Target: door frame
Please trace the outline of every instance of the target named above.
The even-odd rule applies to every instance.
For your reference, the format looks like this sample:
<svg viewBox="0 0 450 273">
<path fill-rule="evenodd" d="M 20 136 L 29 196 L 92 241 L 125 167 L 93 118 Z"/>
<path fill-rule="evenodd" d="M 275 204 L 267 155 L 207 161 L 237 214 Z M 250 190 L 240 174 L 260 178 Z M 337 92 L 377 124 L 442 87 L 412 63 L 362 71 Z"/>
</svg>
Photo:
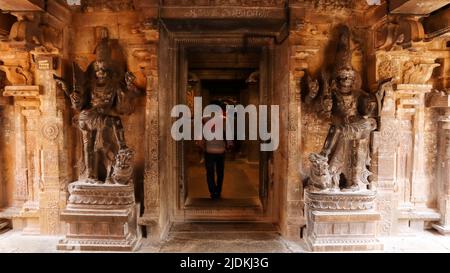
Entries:
<svg viewBox="0 0 450 273">
<path fill-rule="evenodd" d="M 271 105 L 273 90 L 274 38 L 269 36 L 247 37 L 242 33 L 225 34 L 221 33 L 175 33 L 171 32 L 169 36 L 170 52 L 172 53 L 169 72 L 172 80 L 171 87 L 170 105 L 174 106 L 181 103 L 185 104 L 185 94 L 188 77 L 186 50 L 191 47 L 201 46 L 232 47 L 242 48 L 245 42 L 246 47 L 261 49 L 260 79 L 260 102 Z M 275 203 L 279 194 L 279 187 L 273 187 L 272 175 L 268 172 L 272 169 L 273 159 L 272 154 L 267 154 L 267 165 L 264 169 L 267 173 L 267 179 L 264 184 L 263 188 L 260 192 L 265 193 L 261 200 L 262 206 L 258 208 L 186 208 L 185 203 L 187 194 L 186 179 L 186 171 L 183 141 L 171 141 L 172 148 L 170 150 L 174 152 L 176 156 L 169 156 L 172 160 L 171 165 L 175 167 L 167 170 L 174 173 L 168 176 L 173 178 L 173 185 L 168 189 L 172 192 L 171 197 L 174 202 L 173 211 L 173 221 L 241 221 L 278 222 L 278 207 Z M 176 120 L 171 118 L 172 123 Z"/>
</svg>

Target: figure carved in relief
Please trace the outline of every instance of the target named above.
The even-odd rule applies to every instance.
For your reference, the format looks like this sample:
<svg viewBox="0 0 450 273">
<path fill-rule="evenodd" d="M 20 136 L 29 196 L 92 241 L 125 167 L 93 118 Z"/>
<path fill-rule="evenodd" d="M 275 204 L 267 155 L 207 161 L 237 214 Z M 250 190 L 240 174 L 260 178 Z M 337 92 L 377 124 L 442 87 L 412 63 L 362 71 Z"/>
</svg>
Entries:
<svg viewBox="0 0 450 273">
<path fill-rule="evenodd" d="M 324 146 L 319 154 L 313 154 L 309 157 L 312 164 L 311 170 L 310 185 L 318 190 L 347 191 L 367 190 L 369 183 L 368 178 L 371 174 L 368 168 L 370 164 L 370 145 L 372 132 L 378 127 L 376 117 L 378 110 L 377 98 L 373 95 L 365 92 L 357 87 L 357 75 L 351 64 L 350 37 L 348 28 L 344 28 L 339 44 L 336 64 L 332 78 L 324 74 L 324 85 L 323 96 L 321 100 L 322 112 L 328 117 L 332 117 L 332 125 L 329 130 Z"/>
<path fill-rule="evenodd" d="M 111 46 L 108 39 L 104 38 L 96 49 L 97 59 L 84 73 L 74 63 L 74 88 L 70 93 L 68 86 L 62 79 L 55 77 L 56 81 L 70 98 L 73 108 L 79 112 L 78 126 L 82 134 L 84 162 L 85 168 L 82 176 L 88 183 L 104 183 L 99 181 L 100 171 L 99 161 L 102 159 L 106 173 L 105 184 L 127 184 L 131 181 L 132 171 L 132 160 L 134 152 L 126 146 L 124 127 L 120 116 L 132 113 L 133 107 L 132 102 L 134 97 L 140 95 L 140 90 L 134 85 L 135 77 L 131 72 L 123 73 L 114 63 L 111 57 Z"/>
</svg>

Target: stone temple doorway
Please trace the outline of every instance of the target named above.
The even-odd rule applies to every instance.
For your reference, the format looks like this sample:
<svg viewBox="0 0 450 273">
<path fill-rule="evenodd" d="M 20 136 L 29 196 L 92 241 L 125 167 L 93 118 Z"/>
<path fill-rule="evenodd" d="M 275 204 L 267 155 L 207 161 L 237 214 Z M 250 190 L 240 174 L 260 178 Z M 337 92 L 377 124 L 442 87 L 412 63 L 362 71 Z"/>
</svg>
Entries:
<svg viewBox="0 0 450 273">
<path fill-rule="evenodd" d="M 226 152 L 223 190 L 221 198 L 217 200 L 211 200 L 206 181 L 205 159 L 202 149 L 192 141 L 188 141 L 185 145 L 186 152 L 187 182 L 187 196 L 186 205 L 189 207 L 258 207 L 262 205 L 259 196 L 260 183 L 262 179 L 260 171 L 260 165 L 265 163 L 260 161 L 259 140 L 233 140 L 233 147 Z M 226 105 L 242 105 L 246 107 L 250 104 L 257 105 L 259 101 L 257 87 L 258 83 L 248 83 L 248 80 L 240 79 L 234 75 L 230 75 L 228 80 L 202 80 L 199 82 L 202 90 L 200 95 L 206 104 L 212 101 L 220 102 Z M 246 126 L 247 132 L 249 127 L 249 120 L 247 117 Z M 187 95 L 191 97 L 194 92 L 188 92 Z M 246 74 L 242 72 L 242 77 Z"/>
<path fill-rule="evenodd" d="M 211 199 L 206 180 L 206 171 L 202 151 L 194 141 L 181 141 L 177 143 L 177 155 L 179 167 L 180 186 L 177 191 L 178 201 L 177 215 L 184 220 L 201 221 L 271 221 L 274 216 L 270 208 L 273 204 L 273 192 L 269 192 L 269 153 L 260 151 L 260 140 L 246 140 L 234 142 L 234 148 L 226 153 L 225 172 L 222 194 L 222 198 L 215 200 Z M 186 45 L 180 48 L 178 64 L 178 85 L 177 104 L 186 104 L 194 112 L 194 97 L 202 97 L 203 108 L 212 101 L 219 101 L 229 105 L 256 105 L 271 105 L 270 100 L 270 53 L 263 45 L 250 47 L 228 44 L 225 39 L 221 45 L 202 44 Z M 247 114 L 246 129 L 247 136 L 250 120 Z"/>
<path fill-rule="evenodd" d="M 186 92 L 186 100 L 189 107 L 193 108 L 192 103 L 195 97 L 202 97 L 203 107 L 213 102 L 219 102 L 225 105 L 241 105 L 245 107 L 251 104 L 258 107 L 260 101 L 259 94 L 259 83 L 260 49 L 254 49 L 250 50 L 241 48 L 213 47 L 193 47 L 188 50 L 187 58 L 188 64 L 188 82 Z M 186 182 L 186 195 L 185 206 L 189 209 L 214 207 L 212 208 L 245 209 L 251 208 L 259 211 L 262 207 L 259 193 L 262 186 L 260 181 L 264 181 L 263 173 L 260 173 L 260 167 L 266 162 L 260 162 L 259 140 L 246 140 L 240 141 L 234 140 L 233 147 L 226 152 L 223 188 L 221 199 L 211 200 L 207 185 L 204 152 L 194 141 L 186 141 L 184 145 Z M 246 135 L 248 136 L 249 120 L 247 116 L 246 127 Z"/>
</svg>

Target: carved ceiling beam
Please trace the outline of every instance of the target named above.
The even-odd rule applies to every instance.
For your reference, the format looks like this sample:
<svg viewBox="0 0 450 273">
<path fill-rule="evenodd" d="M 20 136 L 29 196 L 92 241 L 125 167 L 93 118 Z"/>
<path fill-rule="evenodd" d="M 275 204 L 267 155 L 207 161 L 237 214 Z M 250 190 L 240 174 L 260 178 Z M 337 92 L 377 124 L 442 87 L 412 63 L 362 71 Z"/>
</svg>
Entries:
<svg viewBox="0 0 450 273">
<path fill-rule="evenodd" d="M 45 10 L 46 2 L 48 1 L 42 0 L 0 0 L 0 6 L 3 11 L 19 11 L 24 12 L 22 11 L 30 12 L 43 11 Z"/>
<path fill-rule="evenodd" d="M 443 7 L 448 4 L 449 4 L 449 0 L 435 0 L 431 1 L 417 0 L 390 0 L 389 3 L 389 11 L 393 14 L 399 14 L 422 15 L 426 15 L 431 13 Z"/>
<path fill-rule="evenodd" d="M 426 34 L 428 39 L 432 39 L 436 37 L 446 35 L 446 36 L 450 36 L 450 6 L 440 11 L 424 19 L 424 26 Z"/>
</svg>

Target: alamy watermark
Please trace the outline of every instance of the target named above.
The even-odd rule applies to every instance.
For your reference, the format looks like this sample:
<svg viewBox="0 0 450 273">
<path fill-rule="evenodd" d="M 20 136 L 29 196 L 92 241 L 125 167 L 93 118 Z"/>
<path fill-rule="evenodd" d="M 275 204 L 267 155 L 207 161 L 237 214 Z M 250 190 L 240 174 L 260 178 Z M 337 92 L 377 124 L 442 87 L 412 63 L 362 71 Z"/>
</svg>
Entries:
<svg viewBox="0 0 450 273">
<path fill-rule="evenodd" d="M 225 111 L 218 105 L 209 105 L 202 109 L 202 97 L 194 97 L 194 116 L 187 105 L 176 105 L 171 112 L 171 117 L 176 118 L 180 118 L 172 125 L 171 134 L 174 140 L 178 141 L 185 140 L 225 140 L 229 141 L 240 140 L 261 140 L 260 151 L 274 151 L 278 149 L 279 143 L 279 105 L 271 105 L 269 114 L 269 106 L 265 105 L 249 105 L 245 107 L 242 105 L 227 105 Z M 246 117 L 248 114 L 248 134 L 246 130 Z"/>
</svg>

